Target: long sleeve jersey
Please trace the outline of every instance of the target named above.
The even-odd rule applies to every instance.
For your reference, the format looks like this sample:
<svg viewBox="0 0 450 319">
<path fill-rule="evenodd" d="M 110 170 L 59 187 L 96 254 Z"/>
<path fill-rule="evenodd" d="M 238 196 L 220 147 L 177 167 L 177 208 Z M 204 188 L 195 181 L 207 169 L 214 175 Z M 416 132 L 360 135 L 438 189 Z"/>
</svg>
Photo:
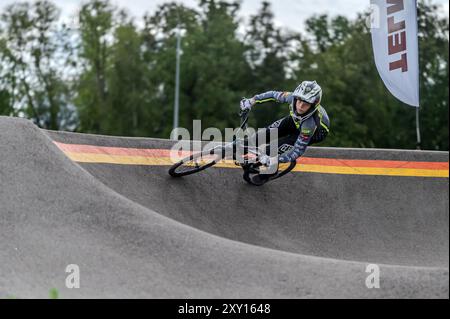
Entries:
<svg viewBox="0 0 450 319">
<path fill-rule="evenodd" d="M 291 92 L 270 91 L 265 93 L 259 94 L 253 98 L 256 104 L 271 102 L 286 103 L 290 105 L 290 114 L 296 126 L 299 131 L 299 135 L 293 149 L 279 157 L 279 163 L 286 163 L 295 161 L 304 154 L 315 133 L 325 132 L 329 132 L 330 122 L 329 118 L 324 108 L 320 104 L 306 114 L 302 116 L 295 115 L 294 111 L 295 109 L 295 100 Z"/>
</svg>

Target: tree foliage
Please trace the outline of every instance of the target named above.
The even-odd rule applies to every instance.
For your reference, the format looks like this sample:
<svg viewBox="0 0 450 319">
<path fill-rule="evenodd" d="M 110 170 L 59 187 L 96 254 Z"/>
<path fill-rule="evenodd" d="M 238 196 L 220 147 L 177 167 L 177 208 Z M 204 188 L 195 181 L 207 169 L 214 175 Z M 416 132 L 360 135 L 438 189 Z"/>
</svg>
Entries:
<svg viewBox="0 0 450 319">
<path fill-rule="evenodd" d="M 70 127 L 73 116 L 69 109 L 68 87 L 64 79 L 64 73 L 67 69 L 61 61 L 62 56 L 68 55 L 64 51 L 65 45 L 65 27 L 58 25 L 59 15 L 59 10 L 52 2 L 41 0 L 30 4 L 26 2 L 15 3 L 7 7 L 2 14 L 2 27 L 0 51 L 2 74 L 1 100 L 6 102 L 7 106 L 2 108 L 6 114 L 22 114 L 34 120 L 36 124 L 42 127 L 56 130 Z M 61 114 L 65 114 L 63 119 Z"/>
<path fill-rule="evenodd" d="M 332 132 L 324 145 L 348 147 L 416 148 L 415 110 L 395 99 L 384 86 L 375 67 L 369 30 L 366 26 L 367 12 L 352 20 L 342 16 L 315 15 L 309 18 L 302 33 L 277 27 L 270 3 L 265 0 L 245 24 L 239 17 L 240 1 L 198 0 L 197 10 L 175 2 L 164 2 L 153 12 L 145 13 L 141 24 L 108 0 L 89 0 L 81 6 L 78 15 L 78 29 L 72 32 L 59 19 L 59 9 L 48 0 L 32 2 L 18 2 L 4 8 L 0 25 L 0 114 L 28 117 L 44 128 L 127 136 L 169 137 L 172 127 L 175 84 L 175 69 L 177 34 L 181 34 L 182 55 L 181 59 L 180 126 L 191 129 L 193 120 L 201 119 L 203 128 L 212 126 L 222 129 L 236 126 L 239 99 L 270 90 L 291 91 L 303 80 L 317 80 L 324 89 L 323 105 L 329 113 L 332 123 Z M 448 151 L 448 17 L 442 18 L 438 13 L 438 7 L 425 0 L 419 2 L 419 21 L 422 148 Z M 256 107 L 251 125 L 262 127 L 288 114 L 288 107 L 270 103 Z"/>
</svg>

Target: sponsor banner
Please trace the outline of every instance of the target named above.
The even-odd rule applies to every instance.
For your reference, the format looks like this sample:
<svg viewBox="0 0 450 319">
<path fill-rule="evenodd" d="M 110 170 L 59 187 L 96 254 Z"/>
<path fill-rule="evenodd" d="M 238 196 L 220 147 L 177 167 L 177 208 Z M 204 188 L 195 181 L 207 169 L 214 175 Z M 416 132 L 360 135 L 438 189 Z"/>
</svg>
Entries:
<svg viewBox="0 0 450 319">
<path fill-rule="evenodd" d="M 390 92 L 398 99 L 407 104 L 415 107 L 419 107 L 419 64 L 418 41 L 417 8 L 416 0 L 371 0 L 372 10 L 371 29 L 374 54 L 376 66 L 384 83 Z"/>
</svg>

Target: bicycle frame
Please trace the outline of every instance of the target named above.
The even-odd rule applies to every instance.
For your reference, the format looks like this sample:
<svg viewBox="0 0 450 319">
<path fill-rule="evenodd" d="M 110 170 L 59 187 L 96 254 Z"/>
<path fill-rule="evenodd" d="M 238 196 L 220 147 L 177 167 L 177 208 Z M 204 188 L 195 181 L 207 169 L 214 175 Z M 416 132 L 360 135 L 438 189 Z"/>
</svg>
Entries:
<svg viewBox="0 0 450 319">
<path fill-rule="evenodd" d="M 247 144 L 248 140 L 246 137 L 239 140 L 238 135 L 248 129 L 249 113 L 251 112 L 248 110 L 246 111 L 241 111 L 239 114 L 241 118 L 241 124 L 239 128 L 233 137 L 233 141 L 224 145 L 219 145 L 211 149 L 208 153 L 212 154 L 219 150 L 229 150 L 233 147 L 233 158 L 237 157 L 236 156 L 236 148 L 244 144 L 244 153 L 243 151 L 244 158 L 243 163 L 236 161 L 236 165 L 243 166 L 249 165 L 250 163 L 246 155 L 249 154 L 255 155 L 256 159 L 261 155 L 259 151 L 251 149 Z"/>
<path fill-rule="evenodd" d="M 237 132 L 236 133 L 233 138 L 233 142 L 227 145 L 232 145 L 237 147 L 239 142 L 243 144 L 244 145 L 244 163 L 239 163 L 239 165 L 244 166 L 249 164 L 248 158 L 245 157 L 249 153 L 254 155 L 258 158 L 261 155 L 259 151 L 253 150 L 247 145 L 248 139 L 244 137 L 243 139 L 238 139 L 237 137 L 241 131 L 243 132 L 247 130 L 248 126 L 249 116 L 250 110 L 245 110 L 247 111 L 241 111 L 239 115 L 240 115 L 241 119 L 241 125 Z M 236 152 L 234 152 L 235 156 Z"/>
<path fill-rule="evenodd" d="M 244 138 L 238 138 L 242 133 L 248 130 L 249 110 L 240 113 L 241 119 L 241 124 L 233 136 L 233 141 L 224 145 L 223 143 L 217 146 L 212 148 L 208 151 L 204 151 L 190 156 L 173 165 L 169 171 L 169 174 L 174 177 L 180 177 L 190 175 L 206 169 L 213 166 L 225 158 L 229 158 L 227 152 L 231 151 L 233 160 L 235 160 L 235 164 L 242 167 L 244 171 L 244 180 L 253 185 L 260 186 L 266 183 L 267 181 L 276 179 L 290 172 L 295 166 L 297 162 L 291 162 L 289 167 L 281 171 L 279 169 L 276 174 L 264 173 L 268 178 L 257 180 L 257 176 L 261 174 L 259 167 L 262 165 L 259 160 L 262 153 L 258 147 L 248 146 L 249 140 L 248 136 L 244 134 Z M 194 169 L 185 171 L 177 172 L 178 168 L 190 162 L 194 163 Z M 249 153 L 256 156 L 249 158 Z M 204 157 L 209 158 L 204 162 L 202 160 Z M 244 152 L 240 152 L 242 145 Z M 239 146 L 239 153 L 236 151 Z M 210 158 L 211 155 L 216 157 Z"/>
</svg>

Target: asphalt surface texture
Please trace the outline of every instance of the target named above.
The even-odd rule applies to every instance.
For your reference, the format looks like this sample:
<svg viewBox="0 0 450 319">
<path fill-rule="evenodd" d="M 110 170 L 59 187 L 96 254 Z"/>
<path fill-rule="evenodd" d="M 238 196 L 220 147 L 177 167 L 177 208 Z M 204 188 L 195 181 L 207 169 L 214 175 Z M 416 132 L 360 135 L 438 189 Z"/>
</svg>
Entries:
<svg viewBox="0 0 450 319">
<path fill-rule="evenodd" d="M 435 178 L 292 173 L 262 187 L 253 187 L 242 181 L 242 171 L 238 169 L 214 168 L 190 177 L 176 179 L 169 177 L 166 166 L 151 166 L 74 163 L 53 142 L 127 148 L 169 149 L 174 143 L 166 140 L 126 138 L 44 131 L 23 119 L 0 117 L 0 256 L 0 298 L 47 298 L 50 289 L 56 288 L 62 298 L 449 298 L 449 208 L 448 178 Z M 305 156 L 328 158 L 448 162 L 448 152 L 431 152 L 311 148 Z M 68 264 L 77 264 L 80 270 L 80 289 L 68 289 L 65 285 Z M 380 268 L 380 289 L 368 289 L 366 266 L 376 263 Z"/>
</svg>

